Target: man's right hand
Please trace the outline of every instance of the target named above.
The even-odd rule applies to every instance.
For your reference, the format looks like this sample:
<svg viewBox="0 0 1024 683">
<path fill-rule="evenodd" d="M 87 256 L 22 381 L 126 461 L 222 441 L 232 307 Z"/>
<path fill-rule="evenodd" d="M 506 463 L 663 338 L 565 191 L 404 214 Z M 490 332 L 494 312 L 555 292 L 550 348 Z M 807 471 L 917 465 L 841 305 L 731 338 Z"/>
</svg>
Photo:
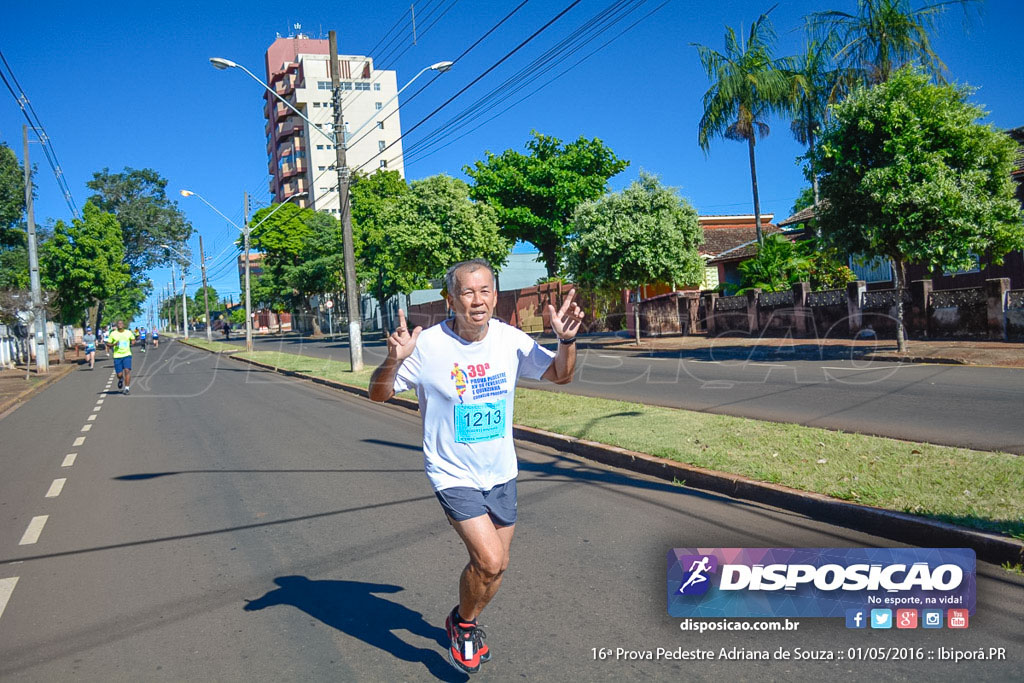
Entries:
<svg viewBox="0 0 1024 683">
<path fill-rule="evenodd" d="M 418 326 L 410 333 L 407 327 L 404 311 L 399 308 L 398 315 L 398 326 L 393 334 L 390 335 L 387 340 L 389 357 L 397 361 L 401 361 L 409 357 L 412 353 L 419 336 L 423 328 Z"/>
</svg>

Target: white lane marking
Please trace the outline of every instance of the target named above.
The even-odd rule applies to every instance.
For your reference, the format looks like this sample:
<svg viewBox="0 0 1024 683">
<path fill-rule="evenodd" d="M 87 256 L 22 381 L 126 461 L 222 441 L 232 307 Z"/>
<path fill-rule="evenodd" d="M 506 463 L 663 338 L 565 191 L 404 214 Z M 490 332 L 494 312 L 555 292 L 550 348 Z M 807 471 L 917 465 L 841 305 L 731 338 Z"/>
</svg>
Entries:
<svg viewBox="0 0 1024 683">
<path fill-rule="evenodd" d="M 19 542 L 19 545 L 25 545 L 34 544 L 38 541 L 39 537 L 48 518 L 48 515 L 33 517 Z"/>
<path fill-rule="evenodd" d="M 72 445 L 76 447 L 83 445 L 85 441 L 86 437 L 82 436 L 81 436 L 77 438 L 76 438 Z"/>
<path fill-rule="evenodd" d="M 53 481 L 45 497 L 52 498 L 59 496 L 66 482 L 66 478 L 58 478 Z"/>
<path fill-rule="evenodd" d="M 68 453 L 62 463 L 61 467 L 72 467 L 77 457 L 77 453 Z"/>
<path fill-rule="evenodd" d="M 103 400 L 102 398 L 97 400 L 97 405 L 102 405 L 104 402 L 104 398 Z"/>
<path fill-rule="evenodd" d="M 97 415 L 93 414 L 88 416 L 87 421 L 94 421 L 97 417 Z"/>
<path fill-rule="evenodd" d="M 11 577 L 9 578 L 0 579 L 0 617 L 2 617 L 4 611 L 16 585 L 20 577 Z"/>
<path fill-rule="evenodd" d="M 94 406 L 93 412 L 98 412 L 101 410 L 101 406 Z"/>
<path fill-rule="evenodd" d="M 85 424 L 81 429 L 82 432 L 87 432 L 91 430 L 92 426 L 91 424 Z"/>
<path fill-rule="evenodd" d="M 696 360 L 687 360 L 686 362 L 698 363 L 707 364 L 721 364 L 721 361 L 699 360 L 694 359 Z"/>
</svg>

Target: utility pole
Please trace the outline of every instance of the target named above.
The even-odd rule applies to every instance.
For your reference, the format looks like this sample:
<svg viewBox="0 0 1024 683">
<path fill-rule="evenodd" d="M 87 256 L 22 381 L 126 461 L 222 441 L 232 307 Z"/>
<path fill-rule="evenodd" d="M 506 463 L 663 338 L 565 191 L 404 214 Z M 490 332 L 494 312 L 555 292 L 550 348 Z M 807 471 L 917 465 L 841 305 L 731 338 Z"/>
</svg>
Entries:
<svg viewBox="0 0 1024 683">
<path fill-rule="evenodd" d="M 243 233 L 245 264 L 244 282 L 245 292 L 245 313 L 246 317 L 245 336 L 245 347 L 247 352 L 253 352 L 252 323 L 252 319 L 250 287 L 250 204 L 248 192 L 244 192 L 244 223 Z"/>
<path fill-rule="evenodd" d="M 346 302 L 349 324 L 349 343 L 351 372 L 359 372 L 363 367 L 360 301 L 358 283 L 356 278 L 352 227 L 349 200 L 349 170 L 346 165 L 346 140 L 342 107 L 340 84 L 340 64 L 338 54 L 336 32 L 332 29 L 329 33 L 330 67 L 334 121 L 334 145 L 336 153 L 336 166 L 338 181 L 339 211 L 343 234 L 344 276 L 345 282 Z"/>
<path fill-rule="evenodd" d="M 187 300 L 185 278 L 185 267 L 182 263 L 181 272 L 182 296 L 182 304 L 183 334 L 186 341 L 189 337 L 187 304 Z"/>
<path fill-rule="evenodd" d="M 206 333 L 207 341 L 212 341 L 210 313 L 208 297 L 208 292 L 206 272 L 205 261 L 205 253 L 203 250 L 203 244 L 202 237 L 200 234 L 199 239 L 199 243 L 201 259 L 201 263 L 202 279 L 204 291 L 204 299 L 206 326 Z"/>
<path fill-rule="evenodd" d="M 27 216 L 28 249 L 30 273 L 31 298 L 33 313 L 33 323 L 36 329 L 35 335 L 36 353 L 36 366 L 38 375 L 48 373 L 48 357 L 46 319 L 45 310 L 42 303 L 41 289 L 37 248 L 32 191 L 31 167 L 29 157 L 29 149 L 28 126 L 23 124 L 24 162 L 25 197 Z"/>
</svg>

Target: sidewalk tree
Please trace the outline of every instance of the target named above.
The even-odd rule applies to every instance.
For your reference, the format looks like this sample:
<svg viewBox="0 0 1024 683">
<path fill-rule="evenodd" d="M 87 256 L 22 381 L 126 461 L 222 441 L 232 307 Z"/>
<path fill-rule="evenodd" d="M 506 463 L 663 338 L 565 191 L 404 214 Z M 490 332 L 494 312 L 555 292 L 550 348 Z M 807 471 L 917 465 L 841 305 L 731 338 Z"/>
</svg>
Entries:
<svg viewBox="0 0 1024 683">
<path fill-rule="evenodd" d="M 124 253 L 120 227 L 112 214 L 102 211 L 88 201 L 83 208 L 82 219 L 73 219 L 70 225 L 57 220 L 52 238 L 47 241 L 41 251 L 42 274 L 45 288 L 56 290 L 55 304 L 61 324 L 83 321 L 87 308 L 97 300 L 106 300 L 123 290 L 129 279 L 127 266 L 123 263 Z"/>
<path fill-rule="evenodd" d="M 25 210 L 25 192 L 23 168 L 14 151 L 4 143 L 0 143 L 0 289 L 29 289 L 29 270 L 27 246 L 27 237 L 23 222 Z"/>
<path fill-rule="evenodd" d="M 719 52 L 703 45 L 695 44 L 703 68 L 712 84 L 703 96 L 703 113 L 698 126 L 698 141 L 702 149 L 707 152 L 714 137 L 747 142 L 751 175 L 754 215 L 758 244 L 763 243 L 755 158 L 756 139 L 766 137 L 771 132 L 766 120 L 771 114 L 785 112 L 787 105 L 789 79 L 784 60 L 776 59 L 772 53 L 776 35 L 766 12 L 753 23 L 745 42 L 730 26 L 725 29 L 725 52 Z"/>
<path fill-rule="evenodd" d="M 201 312 L 198 315 L 205 315 L 205 304 L 204 291 L 205 289 L 211 307 L 215 308 L 219 302 L 217 290 L 211 286 L 199 286 L 193 296 L 193 301 L 189 305 L 190 309 Z M 193 305 L 196 308 L 192 309 Z"/>
<path fill-rule="evenodd" d="M 386 209 L 412 190 L 397 171 L 379 171 L 369 175 L 357 174 L 351 188 L 351 208 L 355 246 L 360 279 L 365 282 L 368 292 L 378 301 L 381 311 L 387 311 L 386 302 L 391 297 L 406 291 L 400 281 L 402 277 L 391 262 L 387 248 L 387 225 L 381 221 Z M 386 329 L 391 329 L 390 321 L 384 320 Z"/>
<path fill-rule="evenodd" d="M 999 263 L 1008 251 L 1024 248 L 1024 223 L 1011 178 L 1017 144 L 1007 135 L 979 122 L 987 112 L 966 100 L 973 90 L 964 86 L 932 84 L 927 74 L 905 67 L 879 86 L 859 90 L 834 109 L 834 123 L 827 129 L 813 158 L 821 170 L 821 192 L 830 201 L 822 203 L 818 224 L 824 241 L 848 254 L 859 253 L 886 257 L 894 263 L 897 291 L 897 340 L 900 351 L 906 348 L 903 301 L 906 265 L 912 264 L 934 269 L 957 270 L 975 267 L 977 259 Z"/>
<path fill-rule="evenodd" d="M 512 245 L 500 232 L 495 211 L 488 203 L 471 201 L 469 185 L 462 181 L 442 174 L 412 182 L 409 192 L 386 204 L 376 220 L 374 229 L 364 232 L 363 257 L 372 272 L 389 272 L 380 293 L 384 298 L 431 286 L 431 281 L 441 278 L 452 263 L 478 257 L 486 259 L 498 270 L 504 265 Z"/>
<path fill-rule="evenodd" d="M 869 86 L 885 82 L 901 68 L 915 64 L 941 83 L 946 67 L 932 48 L 929 32 L 935 29 L 941 16 L 954 5 L 960 5 L 966 12 L 967 6 L 980 4 L 980 0 L 944 0 L 928 3 L 912 10 L 910 0 L 857 0 L 857 12 L 827 11 L 813 13 L 806 18 L 812 31 L 834 31 L 840 42 L 836 60 L 862 83 Z"/>
<path fill-rule="evenodd" d="M 558 276 L 567 240 L 572 231 L 572 222 L 575 209 L 585 202 L 597 199 L 607 191 L 608 180 L 625 169 L 630 162 L 618 158 L 601 140 L 581 137 L 567 144 L 556 138 L 532 131 L 533 138 L 526 145 L 529 154 L 509 149 L 499 155 L 487 152 L 485 159 L 463 169 L 473 181 L 470 191 L 471 199 L 488 202 L 497 212 L 497 219 L 504 237 L 509 240 L 529 242 L 536 247 L 550 277 Z"/>
<path fill-rule="evenodd" d="M 166 265 L 176 258 L 174 254 L 161 246 L 167 244 L 184 246 L 192 234 L 193 228 L 175 202 L 166 196 L 167 181 L 155 170 L 126 167 L 122 173 L 112 173 L 108 167 L 93 174 L 93 179 L 85 184 L 96 193 L 88 199 L 100 210 L 114 214 L 121 228 L 124 247 L 124 262 L 128 266 L 132 292 L 124 291 L 117 304 L 122 316 L 131 311 L 133 317 L 141 312 L 141 300 L 134 304 L 140 291 L 144 293 L 153 288 L 146 274 L 151 268 Z M 102 324 L 103 310 L 107 303 L 103 302 L 97 313 L 96 326 Z"/>
<path fill-rule="evenodd" d="M 703 261 L 696 250 L 704 240 L 696 210 L 672 188 L 663 186 L 656 176 L 641 173 L 640 177 L 624 190 L 582 205 L 576 211 L 573 226 L 575 239 L 570 244 L 566 260 L 569 277 L 579 286 L 596 291 L 616 291 L 627 288 L 637 291 L 640 286 L 657 282 L 672 283 L 678 286 L 699 285 L 703 275 Z M 634 303 L 634 319 L 637 343 L 639 343 L 639 301 Z"/>
</svg>

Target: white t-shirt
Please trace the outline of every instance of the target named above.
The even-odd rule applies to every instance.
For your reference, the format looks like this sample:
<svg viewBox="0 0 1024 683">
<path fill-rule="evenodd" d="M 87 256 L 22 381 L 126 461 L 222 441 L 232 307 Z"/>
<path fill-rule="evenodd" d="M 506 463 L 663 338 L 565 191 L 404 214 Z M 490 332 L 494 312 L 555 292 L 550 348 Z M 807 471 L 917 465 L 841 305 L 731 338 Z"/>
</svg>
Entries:
<svg viewBox="0 0 1024 683">
<path fill-rule="evenodd" d="M 515 478 L 518 472 L 512 434 L 515 383 L 519 377 L 538 379 L 549 367 L 555 354 L 541 346 L 523 331 L 491 318 L 485 339 L 470 343 L 460 337 L 444 321 L 421 332 L 413 353 L 400 365 L 394 385 L 395 393 L 415 388 L 423 421 L 423 448 L 426 473 L 436 491 L 458 486 L 486 490 Z"/>
</svg>

